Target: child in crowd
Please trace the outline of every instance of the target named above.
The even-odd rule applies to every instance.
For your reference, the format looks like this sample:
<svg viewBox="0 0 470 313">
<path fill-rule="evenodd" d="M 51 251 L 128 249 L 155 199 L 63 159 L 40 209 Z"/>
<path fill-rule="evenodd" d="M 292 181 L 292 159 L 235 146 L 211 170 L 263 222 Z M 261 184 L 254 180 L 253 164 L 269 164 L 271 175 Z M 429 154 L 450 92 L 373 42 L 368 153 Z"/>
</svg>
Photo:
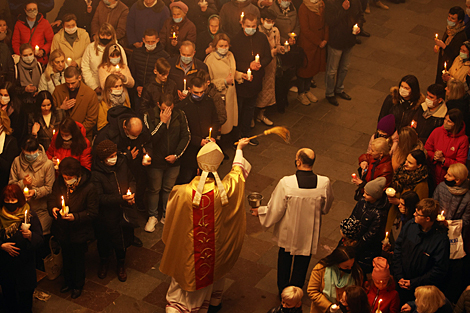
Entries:
<svg viewBox="0 0 470 313">
<path fill-rule="evenodd" d="M 288 286 L 282 291 L 281 298 L 281 304 L 277 307 L 272 309 L 267 313 L 302 313 L 302 304 L 301 300 L 303 296 L 303 292 L 301 288 L 294 286 Z"/>
</svg>

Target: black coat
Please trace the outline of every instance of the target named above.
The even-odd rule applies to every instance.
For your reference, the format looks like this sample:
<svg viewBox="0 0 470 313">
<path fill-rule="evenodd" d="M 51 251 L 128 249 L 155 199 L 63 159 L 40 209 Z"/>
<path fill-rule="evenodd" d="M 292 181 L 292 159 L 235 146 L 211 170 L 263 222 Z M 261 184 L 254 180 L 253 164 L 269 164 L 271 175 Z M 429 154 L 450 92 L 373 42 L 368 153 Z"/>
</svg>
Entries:
<svg viewBox="0 0 470 313">
<path fill-rule="evenodd" d="M 12 257 L 4 250 L 0 248 L 0 283 L 3 288 L 3 284 L 15 284 L 18 291 L 28 291 L 36 288 L 37 284 L 36 273 L 36 262 L 35 258 L 36 252 L 41 246 L 43 243 L 43 231 L 39 219 L 34 211 L 30 209 L 30 230 L 32 234 L 31 240 L 25 239 L 21 232 L 21 224 L 20 224 L 17 232 L 12 237 L 8 238 L 4 237 L 4 232 L 1 232 L 0 241 L 0 245 L 7 242 L 14 242 L 16 247 L 20 248 L 18 256 Z"/>
<path fill-rule="evenodd" d="M 4 43 L 0 43 L 0 83 L 7 81 L 12 82 L 10 83 L 15 83 L 15 79 L 14 66 L 13 60 L 11 56 L 12 54 L 8 46 Z"/>
<path fill-rule="evenodd" d="M 174 102 L 177 102 L 178 96 L 176 82 L 168 78 L 166 82 L 162 84 L 157 83 L 154 79 L 145 86 L 142 93 L 140 108 L 140 113 L 142 117 L 146 114 L 149 114 L 150 118 L 153 119 L 155 118 L 154 113 L 154 109 L 158 109 L 157 103 L 161 103 L 161 96 L 164 94 L 171 94 L 174 98 Z"/>
<path fill-rule="evenodd" d="M 65 0 L 57 16 L 56 20 L 63 20 L 64 14 L 74 14 L 77 18 L 77 27 L 85 29 L 91 36 L 91 22 L 94 15 L 97 7 L 100 1 L 92 1 L 91 6 L 92 10 L 89 14 L 87 11 L 87 5 L 85 1 L 69 0 Z M 92 40 L 93 42 L 93 38 L 89 38 Z"/>
<path fill-rule="evenodd" d="M 154 72 L 155 66 L 156 61 L 160 58 L 169 58 L 169 54 L 164 50 L 163 46 L 158 42 L 155 49 L 151 51 L 147 51 L 144 44 L 141 48 L 134 49 L 130 60 L 129 67 L 133 77 L 135 80 L 135 87 L 144 87 L 151 82 L 155 81 L 155 76 Z"/>
<path fill-rule="evenodd" d="M 392 94 L 389 94 L 385 99 L 382 106 L 378 119 L 378 121 L 388 114 L 393 114 L 395 118 L 395 127 L 398 133 L 404 126 L 410 126 L 412 121 L 413 117 L 418 109 L 420 104 L 426 100 L 422 94 L 420 98 L 413 102 L 402 99 L 400 95 L 395 105 Z M 395 87 L 397 90 L 398 93 L 398 88 Z M 392 93 L 395 93 L 393 90 Z"/>
<path fill-rule="evenodd" d="M 424 109 L 420 106 L 416 111 L 413 118 L 416 122 L 416 130 L 418 134 L 418 138 L 425 144 L 428 138 L 434 129 L 443 125 L 444 121 L 444 117 L 436 117 L 432 116 L 425 118 L 423 117 Z"/>
<path fill-rule="evenodd" d="M 210 46 L 208 45 L 212 43 L 213 39 L 209 30 L 206 30 L 201 32 L 197 34 L 196 49 L 196 53 L 195 57 L 200 60 L 204 61 L 207 55 L 205 50 Z"/>
<path fill-rule="evenodd" d="M 444 84 L 442 78 L 442 72 L 444 68 L 444 63 L 446 63 L 447 70 L 449 70 L 453 63 L 455 58 L 459 55 L 460 51 L 460 47 L 462 46 L 463 42 L 467 40 L 467 36 L 464 28 L 463 30 L 456 34 L 455 35 L 445 49 L 439 48 L 437 70 L 436 79 L 436 83 L 440 84 Z M 445 42 L 448 37 L 447 32 L 445 31 L 441 41 Z"/>
<path fill-rule="evenodd" d="M 17 142 L 16 138 L 11 135 L 6 135 L 2 153 L 0 155 L 0 191 L 8 185 L 9 178 L 11 166 L 15 158 L 19 155 L 20 151 Z"/>
<path fill-rule="evenodd" d="M 68 212 L 74 214 L 75 221 L 68 221 L 61 218 L 60 213 L 58 213 L 58 218 L 53 221 L 51 233 L 58 238 L 61 243 L 84 243 L 94 238 L 94 234 L 92 225 L 92 221 L 98 216 L 98 211 L 99 201 L 97 191 L 91 180 L 91 172 L 82 166 L 81 178 L 79 184 L 72 193 L 68 193 L 63 177 L 60 174 L 53 185 L 52 192 L 48 197 L 47 203 L 49 214 L 53 217 L 52 208 L 61 208 L 61 196 L 64 196 L 66 206 L 70 207 Z"/>
<path fill-rule="evenodd" d="M 355 24 L 362 28 L 364 20 L 361 3 L 357 0 L 350 0 L 350 8 L 346 11 L 342 6 L 344 0 L 327 0 L 325 3 L 325 10 L 324 15 L 326 24 L 329 26 L 329 36 L 328 45 L 337 50 L 344 50 L 353 47 L 356 43 L 356 36 L 352 34 L 353 28 Z"/>
</svg>

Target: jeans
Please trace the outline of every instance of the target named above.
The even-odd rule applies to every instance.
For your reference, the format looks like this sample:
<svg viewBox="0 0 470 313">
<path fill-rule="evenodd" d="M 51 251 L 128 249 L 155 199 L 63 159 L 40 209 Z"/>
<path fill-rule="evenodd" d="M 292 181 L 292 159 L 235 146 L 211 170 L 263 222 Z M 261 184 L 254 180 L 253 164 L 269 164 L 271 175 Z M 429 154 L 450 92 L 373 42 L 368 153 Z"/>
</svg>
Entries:
<svg viewBox="0 0 470 313">
<path fill-rule="evenodd" d="M 291 255 L 290 252 L 286 252 L 284 248 L 280 247 L 278 254 L 278 265 L 277 282 L 280 295 L 283 289 L 289 286 L 294 286 L 298 287 L 302 289 L 305 282 L 306 277 L 311 256 Z M 294 262 L 293 268 L 291 273 L 292 262 Z"/>
<path fill-rule="evenodd" d="M 339 50 L 335 49 L 328 45 L 327 60 L 326 76 L 325 80 L 326 86 L 326 97 L 332 97 L 336 93 L 342 93 L 344 90 L 344 81 L 347 74 L 350 63 L 350 59 L 352 47 L 344 50 Z"/>
<path fill-rule="evenodd" d="M 238 101 L 238 109 L 239 123 L 240 133 L 241 137 L 250 137 L 251 131 L 251 122 L 253 119 L 256 105 L 257 95 L 253 97 L 243 97 L 237 93 Z"/>
<path fill-rule="evenodd" d="M 307 78 L 297 77 L 297 83 L 298 91 L 298 95 L 300 95 L 309 91 L 311 86 L 311 81 L 313 77 Z"/>
<path fill-rule="evenodd" d="M 149 192 L 148 196 L 149 200 L 148 207 L 150 216 L 157 217 L 157 213 L 159 200 L 160 192 L 162 193 L 163 217 L 165 217 L 166 213 L 166 208 L 168 199 L 171 191 L 174 186 L 180 170 L 180 166 L 174 166 L 172 167 L 168 167 L 165 169 L 161 169 L 149 167 L 147 170 L 148 171 L 149 185 Z"/>
</svg>

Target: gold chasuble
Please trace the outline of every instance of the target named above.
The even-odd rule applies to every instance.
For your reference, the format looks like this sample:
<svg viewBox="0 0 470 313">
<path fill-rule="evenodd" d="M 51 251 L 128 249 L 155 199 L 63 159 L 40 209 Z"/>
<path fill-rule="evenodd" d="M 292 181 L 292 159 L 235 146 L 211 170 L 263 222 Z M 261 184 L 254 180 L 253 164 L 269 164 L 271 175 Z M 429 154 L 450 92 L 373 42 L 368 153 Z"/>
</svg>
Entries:
<svg viewBox="0 0 470 313">
<path fill-rule="evenodd" d="M 218 185 L 215 180 L 220 181 L 215 172 L 216 179 L 207 178 L 201 192 L 200 199 L 197 207 L 192 203 L 196 195 L 201 176 L 197 176 L 188 184 L 174 187 L 168 201 L 162 239 L 165 244 L 165 248 L 160 267 L 161 272 L 174 278 L 184 291 L 195 291 L 208 286 L 220 279 L 231 270 L 238 258 L 243 244 L 246 226 L 246 213 L 244 207 L 244 200 L 245 180 L 252 166 L 243 157 L 241 150 L 237 150 L 232 169 Z M 227 204 L 222 206 L 221 192 L 227 194 L 222 196 Z M 207 174 L 202 176 L 205 179 Z"/>
</svg>

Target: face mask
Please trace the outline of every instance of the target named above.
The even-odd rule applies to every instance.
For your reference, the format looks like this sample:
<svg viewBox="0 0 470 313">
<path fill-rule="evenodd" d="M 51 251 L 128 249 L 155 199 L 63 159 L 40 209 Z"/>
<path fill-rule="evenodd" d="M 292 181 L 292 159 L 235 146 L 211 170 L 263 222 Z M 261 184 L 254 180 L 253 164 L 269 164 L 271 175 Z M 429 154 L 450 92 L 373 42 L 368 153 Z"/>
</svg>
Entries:
<svg viewBox="0 0 470 313">
<path fill-rule="evenodd" d="M 1 103 L 5 105 L 7 105 L 10 101 L 10 97 L 8 96 L 2 96 L 1 99 Z"/>
<path fill-rule="evenodd" d="M 457 24 L 456 23 L 448 20 L 447 21 L 448 26 L 453 27 Z"/>
<path fill-rule="evenodd" d="M 101 43 L 105 46 L 109 44 L 111 42 L 111 38 L 109 39 L 101 38 L 99 39 Z"/>
<path fill-rule="evenodd" d="M 426 104 L 429 109 L 435 108 L 434 107 L 434 101 L 433 101 L 428 98 L 426 98 L 425 101 Z"/>
<path fill-rule="evenodd" d="M 182 21 L 182 17 L 178 18 L 173 18 L 174 22 L 176 23 L 180 23 Z"/>
<path fill-rule="evenodd" d="M 3 41 L 6 37 L 6 32 L 2 32 L 1 34 L 0 32 L 0 41 Z"/>
<path fill-rule="evenodd" d="M 14 212 L 18 207 L 18 202 L 14 203 L 4 203 L 5 208 L 10 212 Z"/>
<path fill-rule="evenodd" d="M 462 60 L 466 60 L 468 57 L 469 56 L 465 53 L 460 52 L 459 56 L 460 56 Z"/>
<path fill-rule="evenodd" d="M 28 162 L 34 162 L 38 157 L 39 153 L 37 152 L 33 154 L 24 154 L 25 158 Z"/>
<path fill-rule="evenodd" d="M 114 65 L 116 65 L 121 61 L 121 57 L 116 57 L 118 58 L 110 58 L 110 63 Z"/>
<path fill-rule="evenodd" d="M 349 311 L 347 307 L 340 302 L 339 305 L 339 306 L 341 310 L 341 312 L 347 312 Z"/>
<path fill-rule="evenodd" d="M 38 14 L 38 10 L 36 9 L 34 10 L 32 10 L 26 11 L 26 15 L 30 18 L 32 18 L 30 19 L 36 18 L 37 14 Z"/>
<path fill-rule="evenodd" d="M 113 89 L 115 90 L 111 90 L 111 94 L 115 96 L 121 96 L 123 93 L 123 89 Z"/>
<path fill-rule="evenodd" d="M 157 44 L 156 43 L 152 45 L 146 44 L 145 43 L 145 48 L 150 51 L 154 50 L 156 48 Z"/>
<path fill-rule="evenodd" d="M 108 0 L 103 0 L 103 3 L 108 6 L 111 5 L 110 1 Z"/>
<path fill-rule="evenodd" d="M 388 136 L 386 135 L 381 134 L 377 131 L 375 134 L 375 139 L 380 138 L 388 138 Z"/>
<path fill-rule="evenodd" d="M 185 64 L 190 64 L 192 62 L 193 58 L 194 57 L 181 56 L 181 61 Z"/>
<path fill-rule="evenodd" d="M 225 55 L 227 54 L 229 49 L 227 48 L 217 48 L 217 52 L 221 55 Z"/>
<path fill-rule="evenodd" d="M 116 164 L 117 160 L 117 156 L 116 156 L 112 158 L 108 158 L 106 161 L 108 165 L 113 166 Z"/>
<path fill-rule="evenodd" d="M 443 126 L 444 128 L 444 129 L 448 131 L 452 131 L 453 128 L 454 127 L 447 124 L 445 122 Z"/>
<path fill-rule="evenodd" d="M 73 178 L 69 180 L 65 180 L 64 178 L 65 183 L 70 186 L 71 184 L 72 186 L 75 182 L 76 184 L 77 178 Z"/>
<path fill-rule="evenodd" d="M 284 9 L 288 8 L 290 4 L 290 2 L 288 1 L 281 1 L 280 6 Z"/>
<path fill-rule="evenodd" d="M 446 185 L 450 187 L 454 187 L 456 185 L 456 181 L 455 180 L 449 181 L 446 179 L 444 181 Z"/>
<path fill-rule="evenodd" d="M 138 137 L 137 136 L 133 136 L 129 134 L 126 134 L 128 138 L 132 140 L 136 140 Z"/>
<path fill-rule="evenodd" d="M 244 28 L 245 33 L 250 36 L 254 35 L 256 33 L 256 29 L 254 28 Z"/>
<path fill-rule="evenodd" d="M 320 0 L 309 0 L 313 3 L 316 3 Z"/>
<path fill-rule="evenodd" d="M 302 307 L 286 308 L 282 307 L 281 310 L 282 313 L 302 313 Z"/>
<path fill-rule="evenodd" d="M 272 28 L 274 24 L 269 23 L 265 22 L 264 23 L 263 25 L 265 29 L 269 29 L 268 30 Z"/>
<path fill-rule="evenodd" d="M 65 32 L 66 32 L 71 35 L 75 33 L 77 31 L 77 27 L 76 26 L 72 28 L 64 28 Z"/>
<path fill-rule="evenodd" d="M 339 267 L 338 267 L 340 271 L 341 271 L 347 274 L 351 274 L 352 270 L 353 269 L 343 269 Z"/>
<path fill-rule="evenodd" d="M 247 0 L 237 0 L 237 2 L 245 2 Z"/>
<path fill-rule="evenodd" d="M 204 95 L 204 92 L 201 96 L 193 94 L 191 94 L 193 100 L 197 101 L 201 101 L 203 99 Z"/>
<path fill-rule="evenodd" d="M 403 98 L 404 96 L 404 98 L 409 96 L 410 95 L 410 91 L 407 90 L 402 87 L 399 88 L 399 93 Z"/>
<path fill-rule="evenodd" d="M 470 10 L 468 7 L 466 10 L 466 13 L 469 17 L 470 15 Z"/>
<path fill-rule="evenodd" d="M 34 60 L 35 59 L 34 55 L 30 55 L 32 56 L 23 56 L 22 58 L 23 62 L 25 62 L 27 64 L 31 64 Z"/>
</svg>

